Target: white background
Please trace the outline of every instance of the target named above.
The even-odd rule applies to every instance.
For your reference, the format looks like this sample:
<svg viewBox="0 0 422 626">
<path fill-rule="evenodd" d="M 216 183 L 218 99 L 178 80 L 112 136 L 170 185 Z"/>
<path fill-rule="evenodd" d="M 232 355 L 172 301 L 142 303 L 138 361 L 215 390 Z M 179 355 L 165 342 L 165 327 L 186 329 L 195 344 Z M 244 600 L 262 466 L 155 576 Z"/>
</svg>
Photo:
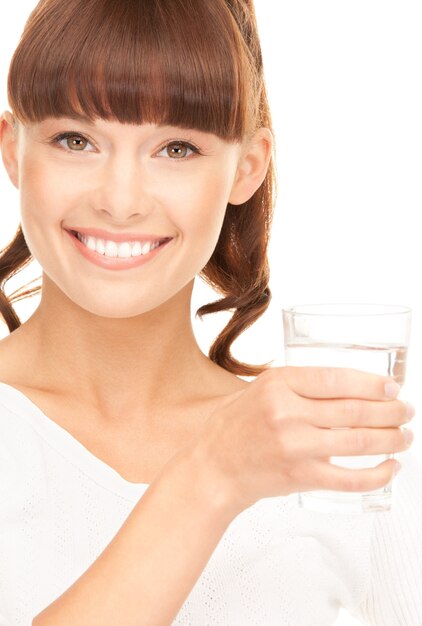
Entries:
<svg viewBox="0 0 422 626">
<path fill-rule="evenodd" d="M 255 0 L 276 141 L 279 190 L 270 250 L 272 301 L 267 313 L 233 345 L 233 356 L 254 363 L 263 363 L 275 359 L 274 365 L 283 365 L 281 308 L 295 304 L 325 302 L 363 302 L 407 305 L 413 309 L 413 316 L 406 383 L 400 397 L 416 405 L 417 413 L 412 425 L 415 435 L 414 452 L 422 459 L 422 431 L 418 414 L 420 401 L 419 362 L 422 328 L 422 306 L 419 275 L 421 266 L 420 217 L 422 210 L 421 172 L 422 158 L 422 94 L 421 90 L 422 26 L 420 2 L 416 0 L 317 0 Z M 0 73 L 0 110 L 9 109 L 6 96 L 6 77 L 11 56 L 17 44 L 25 21 L 36 3 L 28 0 L 9 3 L 0 23 L 1 58 Z M 197 279 L 192 306 L 192 317 L 198 341 L 205 353 L 228 318 L 228 314 L 207 316 L 202 323 L 193 316 L 199 306 L 216 298 L 216 294 Z M 19 194 L 9 180 L 4 169 L 0 167 L 0 248 L 10 241 L 19 223 Z M 8 284 L 7 293 L 41 275 L 41 268 L 36 261 Z M 39 296 L 16 304 L 18 314 L 24 322 L 38 305 Z M 335 626 L 348 626 L 359 623 L 342 612 Z M 8 333 L 4 324 L 0 329 L 0 337 Z"/>
</svg>

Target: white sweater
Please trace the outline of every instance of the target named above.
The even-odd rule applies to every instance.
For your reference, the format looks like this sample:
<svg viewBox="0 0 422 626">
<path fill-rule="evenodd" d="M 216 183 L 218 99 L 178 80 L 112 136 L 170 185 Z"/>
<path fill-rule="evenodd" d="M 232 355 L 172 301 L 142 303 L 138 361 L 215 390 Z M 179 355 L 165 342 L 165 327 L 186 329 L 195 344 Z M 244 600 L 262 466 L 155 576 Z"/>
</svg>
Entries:
<svg viewBox="0 0 422 626">
<path fill-rule="evenodd" d="M 393 482 L 393 511 L 380 513 L 320 513 L 298 508 L 296 495 L 262 499 L 235 518 L 224 534 L 172 626 L 327 626 L 333 623 L 341 606 L 364 624 L 376 626 L 422 626 L 422 467 L 408 451 L 397 456 L 404 466 Z M 19 390 L 0 382 L 0 626 L 30 626 L 34 616 L 60 596 L 96 559 L 118 531 L 149 485 L 128 482 L 48 417 Z M 141 605 L 138 624 L 143 625 Z"/>
</svg>

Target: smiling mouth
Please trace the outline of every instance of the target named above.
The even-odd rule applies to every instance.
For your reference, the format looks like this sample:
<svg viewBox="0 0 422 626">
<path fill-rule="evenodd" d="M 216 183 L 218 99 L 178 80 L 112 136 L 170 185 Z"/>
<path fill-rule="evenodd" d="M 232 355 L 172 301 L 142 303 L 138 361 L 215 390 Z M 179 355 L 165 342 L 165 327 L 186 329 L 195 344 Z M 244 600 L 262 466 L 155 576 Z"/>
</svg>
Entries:
<svg viewBox="0 0 422 626">
<path fill-rule="evenodd" d="M 172 238 L 167 237 L 155 240 L 144 239 L 146 240 L 132 240 L 119 242 L 111 239 L 106 239 L 89 235 L 73 230 L 68 230 L 69 233 L 91 251 L 105 257 L 112 258 L 127 258 L 143 256 L 164 244 L 169 242 Z"/>
<path fill-rule="evenodd" d="M 140 234 L 139 236 L 135 236 L 132 234 L 118 234 L 108 233 L 100 229 L 83 229 L 79 230 L 68 228 L 64 228 L 66 231 L 75 236 L 88 237 L 92 237 L 97 240 L 101 240 L 105 242 L 111 241 L 117 244 L 124 243 L 124 242 L 135 243 L 136 241 L 144 243 L 149 241 L 153 242 L 157 241 L 161 243 L 170 240 L 174 237 L 161 237 L 158 235 L 146 235 Z"/>
<path fill-rule="evenodd" d="M 117 243 L 110 240 L 99 239 L 84 236 L 73 230 L 64 229 L 74 242 L 75 246 L 85 258 L 102 267 L 109 269 L 127 269 L 145 264 L 156 256 L 159 252 L 173 241 L 173 238 L 166 238 L 161 240 L 151 241 L 137 241 Z"/>
</svg>

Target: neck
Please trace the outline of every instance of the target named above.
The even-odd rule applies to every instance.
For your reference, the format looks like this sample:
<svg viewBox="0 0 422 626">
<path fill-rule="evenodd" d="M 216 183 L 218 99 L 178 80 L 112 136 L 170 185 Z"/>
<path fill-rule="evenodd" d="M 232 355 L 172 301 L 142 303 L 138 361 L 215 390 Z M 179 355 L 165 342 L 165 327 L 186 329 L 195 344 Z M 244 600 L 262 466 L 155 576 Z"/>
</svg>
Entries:
<svg viewBox="0 0 422 626">
<path fill-rule="evenodd" d="M 158 414 L 165 407 L 181 405 L 184 401 L 218 393 L 217 380 L 226 382 L 232 375 L 212 362 L 202 353 L 195 339 L 191 322 L 190 307 L 193 282 L 189 284 L 170 301 L 153 311 L 129 318 L 108 318 L 95 315 L 72 303 L 47 277 L 44 281 L 41 302 L 34 314 L 12 335 L 20 339 L 25 356 L 25 365 L 32 386 L 64 396 L 77 396 L 78 400 L 88 406 L 97 408 L 106 421 L 114 420 L 116 415 L 128 415 L 136 408 L 137 414 L 148 415 Z"/>
</svg>

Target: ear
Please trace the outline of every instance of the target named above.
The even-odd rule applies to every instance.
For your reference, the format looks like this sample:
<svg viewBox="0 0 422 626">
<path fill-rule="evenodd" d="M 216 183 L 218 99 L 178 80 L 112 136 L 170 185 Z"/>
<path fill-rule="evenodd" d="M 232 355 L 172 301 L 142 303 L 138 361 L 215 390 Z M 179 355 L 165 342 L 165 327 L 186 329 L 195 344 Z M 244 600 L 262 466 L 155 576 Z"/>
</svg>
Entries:
<svg viewBox="0 0 422 626">
<path fill-rule="evenodd" d="M 272 154 L 274 140 L 273 135 L 268 128 L 262 127 L 256 131 L 256 132 L 243 149 L 239 162 L 231 192 L 228 202 L 234 205 L 239 205 L 249 200 L 265 179 Z"/>
<path fill-rule="evenodd" d="M 19 190 L 18 160 L 17 155 L 18 130 L 15 124 L 15 118 L 9 111 L 5 111 L 0 117 L 0 146 L 2 154 L 2 159 L 7 172 L 12 183 Z"/>
</svg>

